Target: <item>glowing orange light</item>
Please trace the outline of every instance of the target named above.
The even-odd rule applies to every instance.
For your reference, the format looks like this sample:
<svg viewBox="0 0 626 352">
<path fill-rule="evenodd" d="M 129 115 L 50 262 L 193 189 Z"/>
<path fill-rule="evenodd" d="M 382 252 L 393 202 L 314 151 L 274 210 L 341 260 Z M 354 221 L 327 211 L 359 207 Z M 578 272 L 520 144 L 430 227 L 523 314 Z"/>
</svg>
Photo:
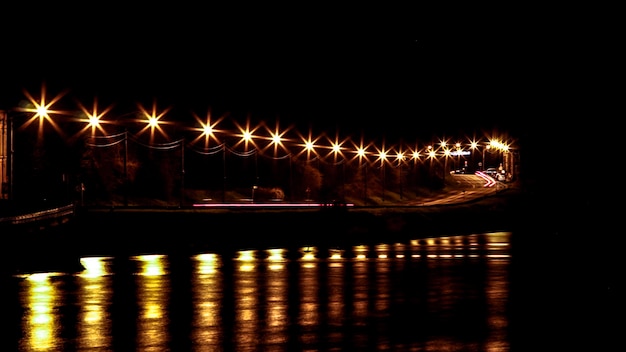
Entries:
<svg viewBox="0 0 626 352">
<path fill-rule="evenodd" d="M 415 162 L 416 162 L 421 159 L 421 155 L 418 148 L 417 143 L 413 149 L 410 153 L 411 153 L 411 159 Z"/>
<path fill-rule="evenodd" d="M 383 141 L 383 145 L 381 149 L 376 148 L 378 152 L 377 156 L 378 156 L 377 162 L 378 161 L 382 162 L 381 163 L 381 166 L 385 164 L 383 163 L 387 160 L 387 156 L 388 152 L 385 148 L 384 143 Z"/>
<path fill-rule="evenodd" d="M 138 136 L 145 132 L 145 131 L 150 130 L 150 142 L 153 143 L 154 141 L 154 133 L 157 129 L 166 139 L 170 139 L 166 132 L 162 129 L 161 124 L 166 122 L 162 122 L 161 119 L 170 109 L 169 107 L 160 113 L 157 113 L 157 109 L 156 102 L 153 102 L 152 111 L 148 112 L 142 105 L 138 104 L 140 110 L 144 116 L 146 124 L 146 126 L 137 133 Z"/>
<path fill-rule="evenodd" d="M 270 142 L 264 149 L 266 149 L 272 146 L 274 147 L 274 156 L 276 156 L 278 152 L 279 147 L 284 150 L 289 155 L 289 151 L 283 142 L 288 140 L 282 137 L 292 128 L 290 127 L 281 132 L 279 130 L 279 124 L 277 120 L 274 132 L 266 128 L 270 136 L 269 138 Z"/>
<path fill-rule="evenodd" d="M 215 133 L 224 132 L 216 129 L 217 124 L 223 120 L 224 116 L 221 117 L 216 121 L 212 123 L 211 120 L 211 114 L 209 110 L 206 117 L 206 122 L 203 122 L 194 112 L 193 116 L 200 125 L 200 128 L 194 128 L 194 130 L 202 132 L 195 139 L 190 142 L 193 144 L 203 137 L 204 137 L 204 147 L 208 149 L 210 142 L 211 138 L 215 140 L 218 144 L 220 142 Z"/>
<path fill-rule="evenodd" d="M 436 158 L 436 151 L 430 145 L 427 147 L 428 153 L 428 158 L 431 159 L 431 160 Z"/>
<path fill-rule="evenodd" d="M 106 131 L 102 125 L 109 122 L 103 120 L 104 115 L 108 113 L 112 108 L 112 106 L 107 107 L 104 111 L 98 113 L 98 101 L 95 97 L 91 112 L 83 105 L 79 103 L 79 108 L 82 110 L 86 117 L 84 118 L 78 118 L 77 121 L 87 123 L 73 138 L 77 137 L 87 130 L 91 130 L 91 136 L 96 136 L 96 131 L 100 131 L 104 135 L 106 135 Z"/>
<path fill-rule="evenodd" d="M 358 146 L 353 141 L 352 143 L 354 147 L 355 151 L 355 155 L 352 160 L 356 159 L 357 157 L 359 160 L 359 164 L 360 166 L 363 161 L 363 160 L 368 161 L 367 158 L 367 154 L 368 154 L 367 150 L 370 145 L 364 145 L 363 137 L 361 137 L 361 140 Z"/>
<path fill-rule="evenodd" d="M 398 163 L 399 166 L 406 158 L 406 157 L 403 152 L 399 151 L 396 154 L 396 160 Z"/>
<path fill-rule="evenodd" d="M 50 109 L 52 105 L 56 103 L 66 93 L 63 92 L 54 97 L 50 102 L 46 102 L 46 87 L 44 83 L 41 88 L 41 95 L 38 102 L 27 90 L 23 91 L 29 101 L 30 101 L 35 108 L 17 108 L 16 111 L 31 113 L 33 114 L 19 129 L 25 129 L 34 122 L 38 121 L 38 136 L 40 139 L 43 135 L 44 122 L 48 122 L 52 126 L 55 131 L 61 135 L 64 135 L 57 123 L 50 116 L 51 113 L 60 114 L 65 114 L 66 112 Z"/>
<path fill-rule="evenodd" d="M 312 134 L 311 130 L 309 130 L 308 137 L 305 137 L 298 133 L 299 136 L 303 143 L 298 145 L 303 147 L 303 149 L 296 155 L 298 156 L 306 152 L 308 161 L 311 157 L 311 153 L 317 156 L 317 152 L 315 150 L 316 143 L 319 139 L 319 137 L 315 139 L 312 139 Z"/>
<path fill-rule="evenodd" d="M 241 138 L 234 146 L 235 147 L 243 143 L 247 152 L 249 144 L 250 144 L 256 148 L 258 148 L 254 140 L 253 141 L 254 132 L 260 127 L 258 126 L 252 129 L 250 127 L 250 121 L 248 118 L 245 128 L 241 126 L 235 121 L 235 124 L 240 133 L 235 135 Z"/>
<path fill-rule="evenodd" d="M 328 155 L 333 154 L 333 159 L 336 163 L 338 159 L 338 155 L 341 155 L 343 158 L 343 152 L 342 152 L 344 148 L 342 146 L 347 140 L 346 138 L 342 141 L 339 140 L 338 132 L 337 131 L 334 141 L 327 138 L 330 145 L 330 151 Z"/>
</svg>

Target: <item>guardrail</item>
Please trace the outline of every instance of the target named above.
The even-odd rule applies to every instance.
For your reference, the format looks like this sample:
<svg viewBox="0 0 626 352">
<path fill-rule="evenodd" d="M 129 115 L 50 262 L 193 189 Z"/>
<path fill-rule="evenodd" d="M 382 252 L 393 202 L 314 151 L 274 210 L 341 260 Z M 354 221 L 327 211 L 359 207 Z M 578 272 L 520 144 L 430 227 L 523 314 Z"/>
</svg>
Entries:
<svg viewBox="0 0 626 352">
<path fill-rule="evenodd" d="M 4 217 L 0 217 L 0 224 L 5 223 L 16 225 L 34 223 L 62 218 L 75 214 L 75 206 L 72 204 L 64 206 L 58 207 L 35 212 L 28 213 L 12 216 Z"/>
</svg>

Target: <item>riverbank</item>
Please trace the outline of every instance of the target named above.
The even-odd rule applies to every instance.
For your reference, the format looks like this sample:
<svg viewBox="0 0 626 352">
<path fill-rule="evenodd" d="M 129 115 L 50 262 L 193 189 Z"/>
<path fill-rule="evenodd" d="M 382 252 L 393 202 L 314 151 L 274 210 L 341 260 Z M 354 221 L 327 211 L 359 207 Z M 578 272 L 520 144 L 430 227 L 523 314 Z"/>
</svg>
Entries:
<svg viewBox="0 0 626 352">
<path fill-rule="evenodd" d="M 80 210 L 72 225 L 71 242 L 87 255 L 100 255 L 122 253 L 146 253 L 163 251 L 184 252 L 199 252 L 207 250 L 235 250 L 263 247 L 321 246 L 340 246 L 392 241 L 464 232 L 508 231 L 514 226 L 521 203 L 521 194 L 512 190 L 489 197 L 463 203 L 424 207 L 399 205 L 285 209 L 261 208 L 195 208 L 191 207 L 173 208 L 139 207 L 117 208 L 93 208 Z"/>
<path fill-rule="evenodd" d="M 11 234 L 3 240 L 9 242 L 5 247 L 3 261 L 27 271 L 38 271 L 40 267 L 71 267 L 77 262 L 70 259 L 86 256 L 121 256 L 156 253 L 180 255 L 207 252 L 230 252 L 241 250 L 263 248 L 290 248 L 312 246 L 333 248 L 369 244 L 403 242 L 414 239 L 459 234 L 511 231 L 518 225 L 520 216 L 526 209 L 525 195 L 516 188 L 510 188 L 503 192 L 462 202 L 428 206 L 399 204 L 341 207 L 276 208 L 188 207 L 78 207 L 71 220 L 36 232 L 31 227 L 20 230 L 16 227 L 10 229 Z"/>
</svg>

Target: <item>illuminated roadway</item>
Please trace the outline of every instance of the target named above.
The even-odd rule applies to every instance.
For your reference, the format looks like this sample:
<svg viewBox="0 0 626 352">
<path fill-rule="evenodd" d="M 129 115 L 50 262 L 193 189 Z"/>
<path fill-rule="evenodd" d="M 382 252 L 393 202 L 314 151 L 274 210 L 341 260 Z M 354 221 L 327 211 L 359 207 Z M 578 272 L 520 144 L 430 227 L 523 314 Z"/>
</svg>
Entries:
<svg viewBox="0 0 626 352">
<path fill-rule="evenodd" d="M 428 206 L 461 203 L 488 196 L 493 195 L 507 187 L 505 183 L 497 181 L 490 176 L 480 172 L 474 174 L 450 174 L 452 181 L 448 180 L 449 190 L 444 193 L 437 194 L 431 197 L 425 197 L 419 200 L 408 201 L 405 205 L 422 206 Z"/>
<path fill-rule="evenodd" d="M 442 193 L 437 193 L 430 197 L 422 197 L 418 200 L 408 200 L 403 202 L 390 204 L 391 205 L 406 206 L 429 206 L 462 203 L 472 200 L 496 194 L 499 191 L 507 187 L 505 183 L 497 181 L 488 175 L 478 172 L 475 174 L 457 174 L 451 173 L 447 182 L 449 186 L 447 191 Z M 285 202 L 281 201 L 260 203 L 254 202 L 250 199 L 242 199 L 241 201 L 228 203 L 199 203 L 193 204 L 193 208 L 305 208 L 313 209 L 323 207 L 332 207 L 337 206 L 354 207 L 353 203 L 322 203 L 310 201 L 302 202 Z"/>
</svg>

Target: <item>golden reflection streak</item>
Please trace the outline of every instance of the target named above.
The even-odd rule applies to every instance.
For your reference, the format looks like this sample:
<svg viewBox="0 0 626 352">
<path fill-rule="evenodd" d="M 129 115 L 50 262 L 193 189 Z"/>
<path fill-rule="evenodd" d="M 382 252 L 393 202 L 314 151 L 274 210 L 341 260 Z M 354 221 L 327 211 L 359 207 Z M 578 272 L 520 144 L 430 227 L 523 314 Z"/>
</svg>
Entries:
<svg viewBox="0 0 626 352">
<path fill-rule="evenodd" d="M 396 243 L 392 246 L 394 247 L 395 257 L 401 259 L 405 257 L 404 250 L 405 252 L 405 245 L 402 243 Z"/>
<path fill-rule="evenodd" d="M 410 241 L 413 247 L 421 248 L 421 252 L 426 252 L 427 259 L 453 259 L 476 258 L 485 257 L 495 259 L 506 259 L 510 258 L 509 247 L 509 239 L 510 233 L 504 232 L 496 232 L 498 233 L 478 234 L 463 236 L 441 237 Z M 411 256 L 415 257 L 416 253 Z"/>
<path fill-rule="evenodd" d="M 369 250 L 369 247 L 365 245 L 358 245 L 353 248 L 355 260 L 356 259 L 360 260 L 367 259 L 367 254 Z"/>
<path fill-rule="evenodd" d="M 199 350 L 203 347 L 210 350 L 222 344 L 223 329 L 220 311 L 221 303 L 223 295 L 222 285 L 223 277 L 222 272 L 219 270 L 222 265 L 222 260 L 220 256 L 210 253 L 205 254 L 199 254 L 192 258 L 195 264 L 195 270 L 192 280 L 194 315 L 193 322 L 192 339 L 197 346 Z"/>
<path fill-rule="evenodd" d="M 288 315 L 288 272 L 285 265 L 285 256 L 287 253 L 287 249 L 274 249 L 269 251 L 270 254 L 267 259 L 269 269 L 266 274 L 266 280 L 267 284 L 266 293 L 266 304 L 267 308 L 265 337 L 267 345 L 274 345 L 278 346 L 284 344 L 288 339 L 288 326 L 289 322 Z"/>
<path fill-rule="evenodd" d="M 367 323 L 369 295 L 370 289 L 370 283 L 368 277 L 368 265 L 367 254 L 369 250 L 369 246 L 365 245 L 354 246 L 354 251 L 356 260 L 354 262 L 354 276 L 353 280 L 354 286 L 353 290 L 354 294 L 353 300 L 354 310 L 353 314 L 354 316 L 356 325 L 363 326 Z"/>
<path fill-rule="evenodd" d="M 488 252 L 487 256 L 490 258 L 494 258 L 505 259 L 510 258 L 510 238 L 512 234 L 509 232 L 496 232 L 494 233 L 490 233 L 486 235 L 486 244 Z"/>
<path fill-rule="evenodd" d="M 239 251 L 239 254 L 237 259 L 239 262 L 239 270 L 244 271 L 251 271 L 255 270 L 255 250 L 248 250 L 244 251 Z"/>
<path fill-rule="evenodd" d="M 329 259 L 332 260 L 338 260 L 342 259 L 342 252 L 340 251 L 332 251 L 330 256 Z"/>
<path fill-rule="evenodd" d="M 389 247 L 386 243 L 375 246 L 378 259 L 376 262 L 376 298 L 375 309 L 379 312 L 385 312 L 389 307 L 389 296 L 390 298 L 389 289 L 389 279 L 388 275 L 390 270 L 390 260 L 379 260 L 381 259 L 387 259 Z"/>
<path fill-rule="evenodd" d="M 109 303 L 111 302 L 112 290 L 112 285 L 107 264 L 109 258 L 101 257 L 91 257 L 87 258 L 81 258 L 81 262 L 86 269 L 78 275 L 81 280 L 81 292 L 79 296 L 82 301 L 80 305 L 81 308 L 78 341 L 80 348 L 85 349 L 96 349 L 102 346 L 110 346 L 112 342 L 112 331 Z"/>
<path fill-rule="evenodd" d="M 486 291 L 488 310 L 487 322 L 489 330 L 489 334 L 486 346 L 488 351 L 498 351 L 507 350 L 511 347 L 506 344 L 502 338 L 508 328 L 508 320 L 505 313 L 508 305 L 509 289 L 508 284 L 509 280 L 506 276 L 509 271 L 510 262 L 507 260 L 487 260 Z M 511 233 L 505 232 L 487 234 L 487 247 L 492 246 L 501 251 L 508 251 L 504 254 L 494 255 L 488 255 L 489 258 L 508 258 L 508 253 Z"/>
<path fill-rule="evenodd" d="M 137 318 L 137 342 L 139 347 L 152 346 L 165 346 L 169 340 L 168 317 L 166 310 L 169 297 L 170 285 L 167 275 L 166 264 L 166 256 L 162 255 L 142 255 L 131 257 L 131 258 L 139 261 L 139 270 L 136 277 L 137 285 L 137 302 L 139 309 L 139 314 Z"/>
<path fill-rule="evenodd" d="M 85 269 L 79 275 L 86 278 L 94 278 L 111 274 L 107 262 L 112 258 L 106 257 L 83 257 L 85 258 L 80 258 L 80 262 Z"/>
<path fill-rule="evenodd" d="M 506 332 L 508 321 L 505 314 L 509 293 L 508 280 L 505 276 L 509 272 L 510 244 L 510 231 L 444 238 L 434 238 L 415 240 L 410 241 L 412 251 L 426 251 L 430 263 L 440 263 L 438 259 L 449 259 L 452 255 L 439 251 L 458 250 L 468 251 L 475 254 L 459 255 L 455 257 L 486 258 L 487 272 L 485 284 L 486 288 L 485 292 L 488 309 L 487 322 L 489 331 L 485 348 L 486 351 L 497 351 L 508 350 L 510 347 L 502 337 Z M 439 284 L 441 293 L 439 298 L 430 302 L 430 311 L 440 311 L 449 306 L 453 305 L 454 282 L 433 277 L 438 280 L 434 284 Z M 445 346 L 449 346 L 451 342 L 447 339 L 433 339 L 426 342 L 425 350 L 439 351 Z M 486 254 L 477 254 L 486 251 Z"/>
<path fill-rule="evenodd" d="M 268 268 L 272 271 L 278 271 L 283 269 L 285 265 L 285 259 L 284 257 L 286 253 L 286 249 L 268 249 L 267 252 L 268 256 L 266 260 L 268 261 Z"/>
<path fill-rule="evenodd" d="M 344 299 L 344 262 L 337 260 L 341 258 L 341 253 L 337 251 L 337 253 L 333 253 L 328 264 L 329 268 L 328 277 L 328 283 L 319 283 L 328 285 L 328 306 L 327 311 L 328 317 L 327 317 L 329 325 L 336 325 L 340 326 L 342 324 Z"/>
<path fill-rule="evenodd" d="M 318 251 L 316 247 L 305 247 L 301 249 L 302 257 L 301 256 L 301 261 L 308 262 L 312 262 L 318 259 L 316 257 Z"/>
<path fill-rule="evenodd" d="M 377 257 L 383 259 L 389 258 L 388 257 L 389 245 L 387 244 L 378 244 L 380 245 L 376 245 L 375 248 L 377 253 Z"/>
<path fill-rule="evenodd" d="M 29 332 L 25 337 L 29 349 L 33 351 L 47 351 L 56 349 L 59 337 L 57 335 L 61 328 L 55 318 L 54 307 L 59 294 L 58 288 L 50 281 L 51 273 L 39 273 L 30 275 L 25 281 L 27 292 L 26 303 L 27 311 L 23 322 L 24 326 L 23 331 Z"/>
<path fill-rule="evenodd" d="M 298 319 L 299 325 L 307 329 L 318 326 L 320 321 L 318 305 L 319 307 L 319 300 L 317 295 L 320 283 L 318 281 L 317 266 L 320 260 L 317 258 L 313 257 L 309 259 L 301 261 L 300 275 L 300 279 L 299 283 L 300 287 L 300 306 Z M 307 344 L 316 342 L 319 337 L 313 333 L 304 333 L 301 337 L 302 342 Z"/>
<path fill-rule="evenodd" d="M 234 330 L 236 350 L 247 350 L 256 346 L 258 339 L 258 326 L 259 318 L 257 315 L 257 310 L 259 290 L 257 279 L 258 275 L 257 270 L 257 260 L 255 256 L 255 250 L 248 250 L 246 251 L 239 251 L 234 273 L 234 279 L 235 319 Z"/>
</svg>

